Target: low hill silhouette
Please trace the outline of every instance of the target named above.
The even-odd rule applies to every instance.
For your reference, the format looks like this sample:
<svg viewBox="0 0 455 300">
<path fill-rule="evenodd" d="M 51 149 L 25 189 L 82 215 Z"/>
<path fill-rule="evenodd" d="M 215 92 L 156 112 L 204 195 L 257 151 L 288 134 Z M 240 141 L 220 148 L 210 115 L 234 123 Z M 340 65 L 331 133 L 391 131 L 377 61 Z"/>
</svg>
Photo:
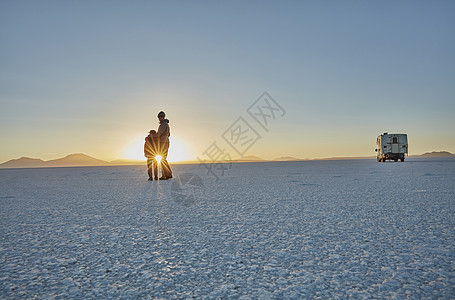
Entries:
<svg viewBox="0 0 455 300">
<path fill-rule="evenodd" d="M 84 166 L 99 166 L 110 165 L 111 163 L 101 160 L 94 158 L 84 154 L 79 153 L 77 154 L 70 154 L 63 158 L 45 161 L 38 159 L 26 157 L 23 157 L 19 159 L 13 159 L 4 163 L 0 164 L 0 168 L 26 168 L 49 167 L 61 167 Z"/>
<path fill-rule="evenodd" d="M 70 154 L 63 158 L 46 161 L 45 164 L 50 167 L 53 166 L 100 166 L 107 165 L 111 164 L 109 162 L 97 159 L 81 153 L 77 153 L 79 154 Z"/>
<path fill-rule="evenodd" d="M 232 161 L 241 162 L 248 162 L 261 161 L 265 161 L 265 160 L 259 157 L 255 156 L 245 156 L 238 159 Z"/>
<path fill-rule="evenodd" d="M 419 155 L 411 156 L 412 157 L 454 157 L 455 155 L 447 151 L 434 151 L 432 152 L 427 152 L 423 154 Z"/>
<path fill-rule="evenodd" d="M 298 161 L 303 160 L 295 157 L 288 156 L 285 156 L 283 157 L 275 158 L 274 161 Z"/>
<path fill-rule="evenodd" d="M 5 168 L 27 168 L 44 167 L 46 162 L 40 159 L 31 158 L 27 157 L 22 157 L 18 159 L 13 159 L 4 163 L 0 164 L 0 167 Z"/>
</svg>

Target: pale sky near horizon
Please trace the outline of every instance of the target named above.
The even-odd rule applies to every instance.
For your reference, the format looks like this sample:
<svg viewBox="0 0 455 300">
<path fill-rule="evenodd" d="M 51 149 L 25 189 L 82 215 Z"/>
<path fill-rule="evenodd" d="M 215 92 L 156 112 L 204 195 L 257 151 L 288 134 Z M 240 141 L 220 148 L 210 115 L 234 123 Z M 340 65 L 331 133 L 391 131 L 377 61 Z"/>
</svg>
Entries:
<svg viewBox="0 0 455 300">
<path fill-rule="evenodd" d="M 170 121 L 171 131 L 170 161 L 204 158 L 204 152 L 215 142 L 235 159 L 239 156 L 221 136 L 241 116 L 261 137 L 244 154 L 270 159 L 278 157 L 319 158 L 341 156 L 374 156 L 376 136 L 384 132 L 408 133 L 410 155 L 432 151 L 455 151 L 455 1 L 124 1 L 1 1 L 0 8 L 0 162 L 24 156 L 45 159 L 59 158 L 71 153 L 83 153 L 101 159 L 141 158 L 143 139 L 149 130 L 158 128 L 156 114 L 163 109 Z M 266 132 L 248 113 L 247 109 L 266 90 L 286 112 L 270 122 Z"/>
</svg>

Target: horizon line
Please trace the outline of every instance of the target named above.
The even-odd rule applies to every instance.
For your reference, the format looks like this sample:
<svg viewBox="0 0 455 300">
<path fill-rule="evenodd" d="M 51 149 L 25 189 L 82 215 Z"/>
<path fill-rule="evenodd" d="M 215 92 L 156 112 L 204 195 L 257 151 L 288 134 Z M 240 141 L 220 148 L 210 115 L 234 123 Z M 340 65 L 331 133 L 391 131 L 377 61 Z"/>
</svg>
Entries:
<svg viewBox="0 0 455 300">
<path fill-rule="evenodd" d="M 109 161 L 96 158 L 83 153 L 73 153 L 60 158 L 45 160 L 38 158 L 28 157 L 24 156 L 16 159 L 11 159 L 0 164 L 0 168 L 8 168 L 1 165 L 14 163 L 25 159 L 33 160 L 41 164 L 48 164 L 50 165 L 36 166 L 31 166 L 32 168 L 47 167 L 98 166 L 110 166 L 133 165 L 139 165 L 144 164 L 147 160 L 128 159 L 120 158 Z M 202 162 L 198 160 L 186 160 L 170 162 L 172 164 L 177 164 L 224 163 L 262 162 L 285 162 L 308 161 L 339 160 L 348 160 L 375 159 L 376 155 L 366 156 L 358 156 L 346 157 L 348 156 L 317 158 L 300 158 L 289 156 L 284 156 L 272 159 L 264 159 L 257 156 L 250 155 L 231 160 L 213 161 Z M 453 157 L 455 154 L 444 150 L 436 151 L 426 152 L 422 154 L 418 154 L 408 155 L 409 158 L 416 158 L 427 155 L 435 155 L 432 157 Z M 87 160 L 84 161 L 71 161 L 71 158 L 76 156 L 81 156 Z M 27 168 L 25 165 L 23 168 Z M 17 168 L 22 168 L 18 166 Z"/>
</svg>

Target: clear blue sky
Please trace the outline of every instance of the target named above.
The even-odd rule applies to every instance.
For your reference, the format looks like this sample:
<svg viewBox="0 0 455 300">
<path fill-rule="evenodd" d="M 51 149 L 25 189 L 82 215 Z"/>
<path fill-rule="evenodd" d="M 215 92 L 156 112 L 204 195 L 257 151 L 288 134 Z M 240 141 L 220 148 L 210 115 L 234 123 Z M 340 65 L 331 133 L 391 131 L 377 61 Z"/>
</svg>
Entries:
<svg viewBox="0 0 455 300">
<path fill-rule="evenodd" d="M 436 150 L 455 151 L 455 1 L 34 1 L 2 1 L 0 6 L 0 162 L 24 156 L 52 159 L 79 152 L 107 160 L 141 156 L 141 143 L 148 130 L 157 127 L 157 112 L 164 109 L 171 122 L 172 136 L 171 155 L 176 159 L 195 159 L 215 141 L 222 143 L 221 134 L 240 116 L 249 117 L 245 110 L 266 90 L 286 111 L 286 115 L 272 123 L 268 132 L 258 130 L 262 137 L 246 154 L 270 158 L 289 156 L 304 158 L 374 155 L 376 136 L 384 132 L 408 133 L 410 155 Z"/>
</svg>

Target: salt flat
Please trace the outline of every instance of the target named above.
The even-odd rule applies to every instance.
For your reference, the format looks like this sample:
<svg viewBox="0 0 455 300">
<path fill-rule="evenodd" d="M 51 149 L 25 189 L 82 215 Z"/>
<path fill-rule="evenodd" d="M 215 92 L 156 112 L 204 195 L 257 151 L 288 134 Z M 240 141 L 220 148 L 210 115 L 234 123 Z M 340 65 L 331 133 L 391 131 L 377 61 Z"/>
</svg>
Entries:
<svg viewBox="0 0 455 300">
<path fill-rule="evenodd" d="M 370 160 L 250 163 L 233 164 L 216 182 L 203 165 L 173 165 L 174 173 L 182 179 L 182 187 L 177 177 L 171 181 L 149 182 L 143 166 L 28 169 L 0 170 L 1 187 L 0 198 L 0 298 L 213 298 L 240 299 L 317 298 L 430 298 L 455 299 L 455 159 L 409 159 L 402 163 L 380 163 Z"/>
</svg>

